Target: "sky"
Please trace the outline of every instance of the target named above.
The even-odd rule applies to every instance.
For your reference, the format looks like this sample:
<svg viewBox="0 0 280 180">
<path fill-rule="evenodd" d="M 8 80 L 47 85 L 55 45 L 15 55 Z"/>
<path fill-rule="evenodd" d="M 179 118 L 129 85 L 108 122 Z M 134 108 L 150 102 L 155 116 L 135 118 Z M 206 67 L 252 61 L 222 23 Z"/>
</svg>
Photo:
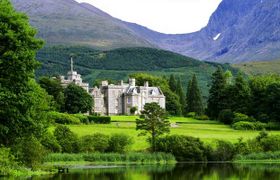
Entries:
<svg viewBox="0 0 280 180">
<path fill-rule="evenodd" d="M 139 24 L 147 27 L 151 29 L 159 32 L 173 34 L 188 33 L 200 30 L 202 27 L 206 26 L 211 14 L 215 11 L 219 4 L 223 0 L 75 0 L 81 2 L 85 2 L 89 3 L 98 8 L 117 18 L 122 20 Z"/>
</svg>

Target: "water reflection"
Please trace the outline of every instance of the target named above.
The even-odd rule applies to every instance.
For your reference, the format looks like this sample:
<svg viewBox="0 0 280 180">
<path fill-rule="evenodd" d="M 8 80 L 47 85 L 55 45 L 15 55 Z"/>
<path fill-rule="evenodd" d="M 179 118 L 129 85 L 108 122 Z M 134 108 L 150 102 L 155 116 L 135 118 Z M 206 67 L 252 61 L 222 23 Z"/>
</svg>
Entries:
<svg viewBox="0 0 280 180">
<path fill-rule="evenodd" d="M 57 174 L 52 176 L 38 177 L 34 177 L 31 179 L 43 179 L 66 180 L 86 180 L 90 179 L 97 180 L 189 180 L 211 180 L 215 179 L 220 180 L 234 179 L 255 180 L 280 180 L 280 164 L 226 164 L 222 163 L 218 164 L 197 164 L 179 164 L 172 166 L 128 166 L 108 168 L 90 169 L 71 169 L 70 173 L 66 174 Z"/>
</svg>

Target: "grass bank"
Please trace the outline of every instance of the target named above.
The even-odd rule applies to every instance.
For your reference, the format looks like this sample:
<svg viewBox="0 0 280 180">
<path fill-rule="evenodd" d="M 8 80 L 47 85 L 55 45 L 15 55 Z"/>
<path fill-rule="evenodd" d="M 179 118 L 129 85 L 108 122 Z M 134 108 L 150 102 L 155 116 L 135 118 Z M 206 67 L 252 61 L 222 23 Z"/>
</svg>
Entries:
<svg viewBox="0 0 280 180">
<path fill-rule="evenodd" d="M 165 153 L 129 153 L 125 154 L 113 153 L 81 153 L 77 154 L 57 153 L 52 153 L 47 156 L 44 161 L 46 165 L 74 165 L 95 164 L 101 164 L 105 165 L 108 164 L 175 164 L 176 162 L 175 158 L 173 155 Z"/>
<path fill-rule="evenodd" d="M 39 170 L 35 170 L 35 171 L 25 168 L 10 168 L 6 170 L 4 174 L 0 173 L 0 180 L 2 175 L 4 177 L 8 179 L 9 179 L 9 177 L 24 177 L 39 176 L 44 175 L 51 174 L 53 173 L 49 171 Z M 10 178 L 12 179 L 14 178 Z"/>
<path fill-rule="evenodd" d="M 276 151 L 278 152 L 267 152 L 253 153 L 245 155 L 239 155 L 235 158 L 234 162 L 243 163 L 280 163 L 280 151 Z"/>
</svg>

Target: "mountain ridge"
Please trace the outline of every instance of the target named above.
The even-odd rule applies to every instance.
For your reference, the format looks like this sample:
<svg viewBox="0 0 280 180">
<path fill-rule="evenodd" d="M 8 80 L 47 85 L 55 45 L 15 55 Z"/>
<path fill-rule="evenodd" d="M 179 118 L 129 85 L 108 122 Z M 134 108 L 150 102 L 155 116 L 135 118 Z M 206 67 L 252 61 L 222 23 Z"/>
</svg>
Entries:
<svg viewBox="0 0 280 180">
<path fill-rule="evenodd" d="M 223 0 L 218 7 L 216 11 L 212 14 L 206 27 L 197 32 L 185 34 L 165 34 L 154 31 L 138 24 L 122 21 L 111 16 L 107 13 L 87 3 L 79 3 L 73 0 L 60 0 L 59 3 L 54 0 L 48 0 L 44 1 L 38 0 L 12 0 L 17 10 L 25 12 L 30 16 L 31 24 L 39 29 L 39 36 L 47 41 L 47 45 L 74 45 L 89 46 L 96 49 L 106 50 L 118 48 L 135 47 L 143 47 L 160 48 L 171 51 L 202 60 L 220 62 L 239 63 L 254 60 L 254 61 L 280 59 L 280 31 L 278 27 L 280 24 L 280 0 Z"/>
</svg>

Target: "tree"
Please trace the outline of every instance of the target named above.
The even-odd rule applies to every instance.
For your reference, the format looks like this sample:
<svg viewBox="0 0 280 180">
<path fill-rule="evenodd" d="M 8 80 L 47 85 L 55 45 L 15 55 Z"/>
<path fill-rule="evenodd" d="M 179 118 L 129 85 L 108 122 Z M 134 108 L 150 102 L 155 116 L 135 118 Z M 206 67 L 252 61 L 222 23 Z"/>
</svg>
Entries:
<svg viewBox="0 0 280 180">
<path fill-rule="evenodd" d="M 273 84 L 279 84 L 280 82 L 280 76 L 278 75 L 266 75 L 262 76 L 257 76 L 250 79 L 249 84 L 251 91 L 251 98 L 250 105 L 251 103 L 250 110 L 250 115 L 254 116 L 257 119 L 264 122 L 269 120 L 271 118 L 270 115 L 270 107 L 271 107 L 268 101 L 268 99 L 272 100 L 271 97 L 270 92 L 268 91 L 268 87 Z"/>
<path fill-rule="evenodd" d="M 181 106 L 181 110 L 183 114 L 184 114 L 186 103 L 186 98 L 182 85 L 181 80 L 182 79 L 178 78 L 176 88 L 177 86 L 176 90 L 176 94 L 178 95 Z"/>
<path fill-rule="evenodd" d="M 279 83 L 275 83 L 268 86 L 266 91 L 267 99 L 266 104 L 267 110 L 267 114 L 269 114 L 270 118 L 273 120 L 278 120 L 279 122 L 280 118 L 279 119 L 280 115 L 280 81 Z"/>
<path fill-rule="evenodd" d="M 9 0 L 1 0 L 0 3 L 0 78 L 0 144 L 11 145 L 17 137 L 21 137 L 25 135 L 31 136 L 33 133 L 36 138 L 41 135 L 44 130 L 46 120 L 44 116 L 45 112 L 48 108 L 46 93 L 40 89 L 32 79 L 34 76 L 34 70 L 39 64 L 35 59 L 36 51 L 42 47 L 43 41 L 35 38 L 36 32 L 29 24 L 27 16 L 14 10 Z"/>
<path fill-rule="evenodd" d="M 144 109 L 141 113 L 141 118 L 136 120 L 136 130 L 143 130 L 143 132 L 139 134 L 141 135 L 145 135 L 148 133 L 151 137 L 152 151 L 155 152 L 156 150 L 155 144 L 156 138 L 163 134 L 171 132 L 170 131 L 170 124 L 168 120 L 167 121 L 167 116 L 165 110 L 160 107 L 157 103 L 149 103 L 145 104 Z"/>
<path fill-rule="evenodd" d="M 175 78 L 173 74 L 170 76 L 169 83 L 170 90 L 173 92 L 176 92 L 177 86 Z"/>
<path fill-rule="evenodd" d="M 241 73 L 239 73 L 235 79 L 235 82 L 232 88 L 231 93 L 230 92 L 227 96 L 227 98 L 232 100 L 231 107 L 232 111 L 241 113 L 248 114 L 250 103 L 250 89 L 247 82 L 243 79 L 243 77 Z"/>
<path fill-rule="evenodd" d="M 71 114 L 84 113 L 91 111 L 93 104 L 93 98 L 82 88 L 72 83 L 71 85 L 70 83 L 64 91 L 65 99 L 65 111 Z"/>
<path fill-rule="evenodd" d="M 207 107 L 207 111 L 208 115 L 212 118 L 217 118 L 221 110 L 226 109 L 224 105 L 225 99 L 226 77 L 225 79 L 225 77 L 223 71 L 221 67 L 218 67 L 217 71 L 213 73 L 212 78 L 212 83 L 211 87 L 209 91 L 209 97 Z"/>
<path fill-rule="evenodd" d="M 49 95 L 53 96 L 54 101 L 55 101 L 54 105 L 56 109 L 62 112 L 64 108 L 64 90 L 59 80 L 55 78 L 43 77 L 42 76 L 39 80 L 39 82 L 40 86 L 46 90 Z"/>
<path fill-rule="evenodd" d="M 193 77 L 189 84 L 187 95 L 187 101 L 186 112 L 194 112 L 199 115 L 201 115 L 203 112 L 203 106 L 202 99 L 200 91 L 198 87 L 197 78 L 196 80 L 196 75 L 193 75 Z"/>
<path fill-rule="evenodd" d="M 61 125 L 57 126 L 54 132 L 54 136 L 55 136 L 58 142 L 62 149 L 62 152 L 67 153 L 77 153 L 79 152 L 79 148 L 80 146 L 78 136 L 71 131 L 67 126 L 66 126 Z"/>
</svg>

